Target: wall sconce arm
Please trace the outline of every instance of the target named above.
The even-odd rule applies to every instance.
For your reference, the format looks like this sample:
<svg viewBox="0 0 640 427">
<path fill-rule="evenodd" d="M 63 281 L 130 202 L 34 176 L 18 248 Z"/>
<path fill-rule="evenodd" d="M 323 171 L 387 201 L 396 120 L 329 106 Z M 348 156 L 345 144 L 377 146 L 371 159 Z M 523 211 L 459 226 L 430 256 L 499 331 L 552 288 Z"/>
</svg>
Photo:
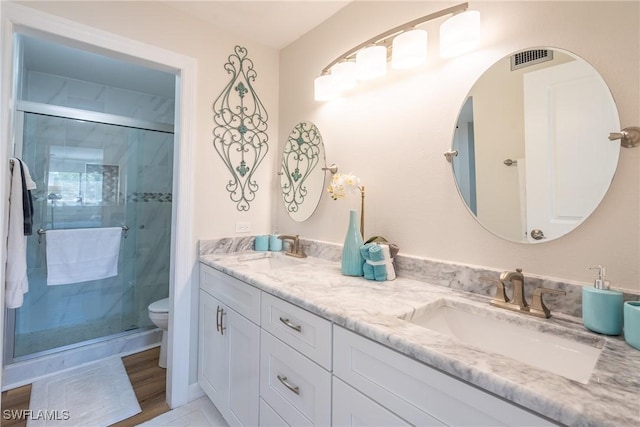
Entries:
<svg viewBox="0 0 640 427">
<path fill-rule="evenodd" d="M 334 163 L 331 164 L 331 165 L 323 167 L 322 170 L 325 171 L 330 171 L 332 175 L 335 175 L 338 171 L 338 166 Z"/>
<path fill-rule="evenodd" d="M 621 145 L 626 148 L 632 148 L 640 146 L 640 127 L 628 127 L 623 129 L 617 133 L 610 133 L 608 138 L 610 141 L 621 140 Z"/>
</svg>

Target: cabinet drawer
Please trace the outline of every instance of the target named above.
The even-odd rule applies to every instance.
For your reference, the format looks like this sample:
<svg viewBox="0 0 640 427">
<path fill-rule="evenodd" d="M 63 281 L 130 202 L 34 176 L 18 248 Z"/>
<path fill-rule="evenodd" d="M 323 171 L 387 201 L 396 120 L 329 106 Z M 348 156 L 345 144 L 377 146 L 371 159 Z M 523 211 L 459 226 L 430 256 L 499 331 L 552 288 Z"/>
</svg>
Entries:
<svg viewBox="0 0 640 427">
<path fill-rule="evenodd" d="M 263 292 L 262 299 L 262 328 L 286 343 L 325 368 L 331 371 L 331 362 L 332 330 L 330 322 L 320 317 L 273 296 Z"/>
<path fill-rule="evenodd" d="M 523 425 L 547 426 L 552 425 L 549 421 L 510 403 L 425 365 L 419 362 L 340 327 L 334 326 L 334 374 L 363 393 L 414 425 L 469 425 L 480 426 Z"/>
<path fill-rule="evenodd" d="M 333 384 L 333 393 L 332 424 L 335 427 L 350 426 L 366 427 L 389 426 L 411 426 L 407 422 L 397 416 L 369 398 L 338 379 L 334 377 Z"/>
<path fill-rule="evenodd" d="M 289 425 L 260 397 L 260 408 L 259 427 L 289 427 Z"/>
<path fill-rule="evenodd" d="M 299 426 L 310 425 L 331 425 L 331 374 L 301 354 L 297 352 L 267 332 L 261 331 L 260 395 L 283 419 L 287 424 Z"/>
<path fill-rule="evenodd" d="M 204 264 L 200 264 L 200 288 L 218 299 L 229 307 L 248 319 L 254 323 L 259 325 L 260 319 L 260 290 L 248 284 L 230 276 Z"/>
</svg>

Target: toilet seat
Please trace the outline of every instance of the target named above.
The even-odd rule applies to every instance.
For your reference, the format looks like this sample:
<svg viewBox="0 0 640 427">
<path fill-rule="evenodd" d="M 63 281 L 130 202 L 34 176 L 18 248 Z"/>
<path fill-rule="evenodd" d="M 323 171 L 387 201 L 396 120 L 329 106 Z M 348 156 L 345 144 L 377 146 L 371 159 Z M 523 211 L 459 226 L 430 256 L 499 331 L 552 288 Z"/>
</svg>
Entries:
<svg viewBox="0 0 640 427">
<path fill-rule="evenodd" d="M 165 298 L 160 300 L 159 300 L 152 303 L 148 306 L 148 311 L 151 313 L 168 313 L 169 311 L 169 298 Z"/>
</svg>

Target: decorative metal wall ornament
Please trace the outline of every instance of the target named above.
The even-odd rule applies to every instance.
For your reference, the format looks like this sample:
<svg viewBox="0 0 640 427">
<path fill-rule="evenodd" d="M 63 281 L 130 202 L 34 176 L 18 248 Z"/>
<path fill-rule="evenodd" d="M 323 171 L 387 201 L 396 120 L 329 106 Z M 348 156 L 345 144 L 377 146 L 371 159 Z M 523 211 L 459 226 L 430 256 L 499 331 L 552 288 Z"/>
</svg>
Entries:
<svg viewBox="0 0 640 427">
<path fill-rule="evenodd" d="M 268 151 L 268 144 L 267 125 L 268 115 L 252 85 L 257 76 L 253 63 L 247 56 L 247 48 L 236 46 L 233 54 L 229 55 L 228 62 L 223 66 L 232 77 L 213 105 L 215 127 L 213 131 L 214 137 L 213 146 L 224 162 L 232 176 L 226 186 L 232 201 L 236 202 L 236 206 L 239 211 L 248 211 L 259 187 L 253 176 Z"/>
<path fill-rule="evenodd" d="M 290 134 L 284 148 L 282 160 L 282 169 L 281 188 L 283 195 L 283 200 L 289 213 L 298 211 L 308 193 L 307 185 L 309 176 L 319 163 L 321 151 L 322 139 L 318 129 L 313 123 L 307 122 L 300 122 L 294 128 Z"/>
</svg>

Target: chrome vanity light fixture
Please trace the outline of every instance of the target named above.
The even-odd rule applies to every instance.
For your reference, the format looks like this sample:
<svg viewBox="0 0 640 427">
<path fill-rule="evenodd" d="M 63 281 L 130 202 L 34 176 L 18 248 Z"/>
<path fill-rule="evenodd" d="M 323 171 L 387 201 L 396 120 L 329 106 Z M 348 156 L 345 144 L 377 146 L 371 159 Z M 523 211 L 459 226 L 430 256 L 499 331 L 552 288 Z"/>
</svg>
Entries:
<svg viewBox="0 0 640 427">
<path fill-rule="evenodd" d="M 341 55 L 326 66 L 314 81 L 314 97 L 316 101 L 326 101 L 336 98 L 343 92 L 354 87 L 358 80 L 372 80 L 385 75 L 389 58 L 393 69 L 411 68 L 422 64 L 426 61 L 428 32 L 416 27 L 427 22 L 444 16 L 451 15 L 440 27 L 440 52 L 442 57 L 450 57 L 462 54 L 478 47 L 480 32 L 480 12 L 468 9 L 468 3 L 463 3 L 416 19 L 382 33 L 360 44 Z"/>
</svg>

